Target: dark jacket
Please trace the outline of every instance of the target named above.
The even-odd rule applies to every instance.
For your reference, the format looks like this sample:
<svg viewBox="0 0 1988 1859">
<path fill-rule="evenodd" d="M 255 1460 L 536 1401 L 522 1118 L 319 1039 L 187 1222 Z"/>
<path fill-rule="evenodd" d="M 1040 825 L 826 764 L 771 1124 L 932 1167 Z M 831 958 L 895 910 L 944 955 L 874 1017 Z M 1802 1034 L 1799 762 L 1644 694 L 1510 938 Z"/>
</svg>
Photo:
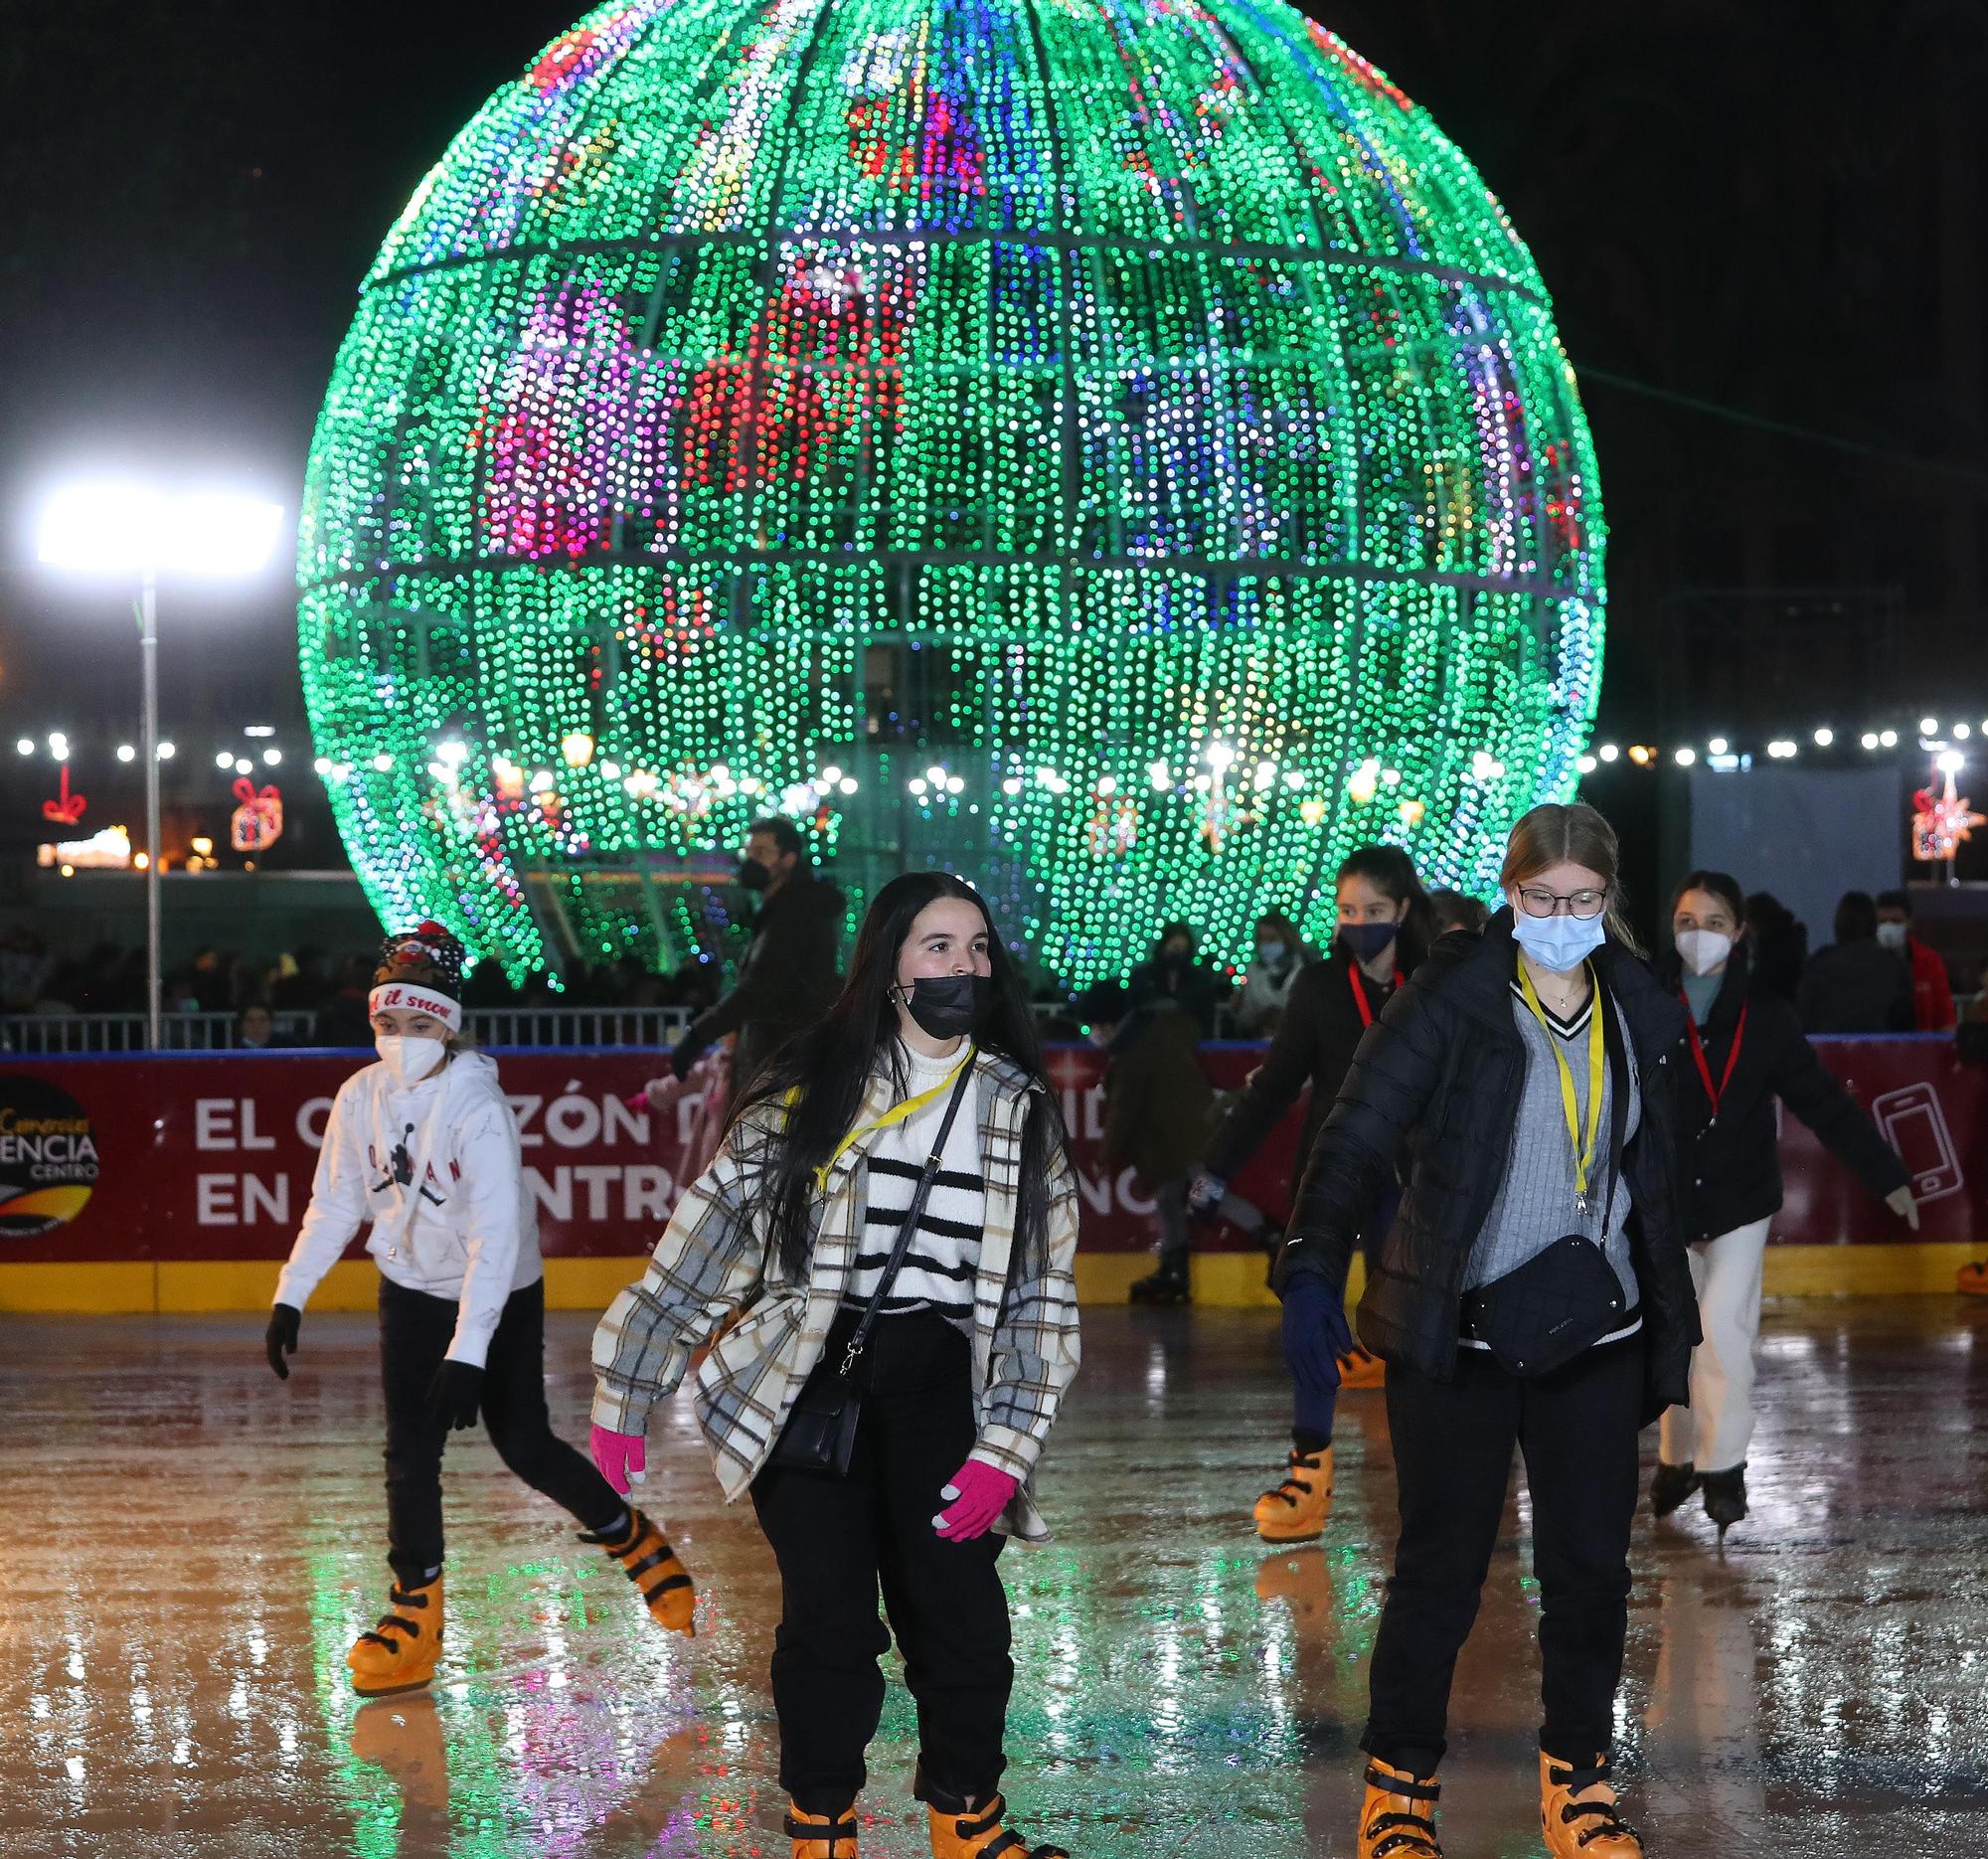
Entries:
<svg viewBox="0 0 1988 1859">
<path fill-rule="evenodd" d="M 1202 1040 L 1213 1037 L 1216 1008 L 1229 991 L 1229 984 L 1219 972 L 1195 959 L 1178 965 L 1157 957 L 1132 970 L 1127 983 L 1135 1003 L 1141 1004 L 1158 999 L 1169 999 L 1184 1008 L 1192 1017 Z"/>
<path fill-rule="evenodd" d="M 1511 1006 L 1517 951 L 1509 907 L 1494 915 L 1481 937 L 1444 936 L 1364 1038 L 1310 1157 L 1274 1274 L 1280 1287 L 1294 1271 L 1312 1270 L 1343 1284 L 1361 1210 L 1370 1205 L 1406 1146 L 1411 1150 L 1403 1202 L 1359 1308 L 1359 1338 L 1373 1352 L 1443 1382 L 1454 1379 L 1464 1275 L 1472 1246 L 1493 1204 L 1511 1145 L 1527 1061 Z M 1631 952 L 1610 940 L 1593 957 L 1597 973 L 1626 1022 L 1640 1077 L 1642 1117 L 1623 1159 L 1632 1202 L 1628 1231 L 1645 1331 L 1646 1420 L 1688 1399 L 1688 1360 L 1701 1335 L 1680 1219 L 1673 1133 L 1674 1055 L 1687 1015 Z"/>
<path fill-rule="evenodd" d="M 1187 1173 L 1206 1138 L 1214 1095 L 1197 1058 L 1199 1032 L 1191 1014 L 1164 997 L 1135 1009 L 1118 1029 L 1108 1047 L 1101 1158 L 1109 1168 L 1132 1167 L 1145 1191 Z"/>
<path fill-rule="evenodd" d="M 1262 1062 L 1226 1115 L 1203 1160 L 1210 1174 L 1233 1181 L 1308 1084 L 1312 1093 L 1293 1166 L 1293 1190 L 1367 1027 L 1352 992 L 1354 963 L 1343 950 L 1337 950 L 1329 960 L 1302 970 L 1291 986 L 1283 1015 Z M 1390 988 L 1362 975 L 1371 1014 L 1379 1016 Z"/>
<path fill-rule="evenodd" d="M 763 903 L 756 916 L 735 987 L 695 1021 L 672 1053 L 672 1069 L 680 1079 L 705 1049 L 728 1034 L 739 1034 L 732 1065 L 732 1093 L 736 1098 L 779 1044 L 820 1017 L 834 1000 L 839 987 L 839 958 L 845 904 L 844 895 L 835 884 L 799 872 Z"/>
<path fill-rule="evenodd" d="M 1739 1054 L 1715 1114 L 1686 1036 L 1672 1062 L 1679 1100 L 1678 1143 L 1686 1173 L 1684 1236 L 1689 1242 L 1711 1239 L 1778 1212 L 1783 1200 L 1775 1110 L 1776 1097 L 1879 1199 L 1909 1182 L 1902 1159 L 1819 1061 L 1789 1003 L 1754 985 L 1744 940 L 1733 950 L 1701 1042 L 1714 1088 L 1724 1079 L 1743 1003 L 1746 1015 Z"/>
<path fill-rule="evenodd" d="M 1802 1026 L 1810 1033 L 1859 1034 L 1912 1031 L 1915 1018 L 1911 973 L 1905 959 L 1870 937 L 1829 945 L 1815 952 L 1802 976 L 1795 1001 Z"/>
</svg>

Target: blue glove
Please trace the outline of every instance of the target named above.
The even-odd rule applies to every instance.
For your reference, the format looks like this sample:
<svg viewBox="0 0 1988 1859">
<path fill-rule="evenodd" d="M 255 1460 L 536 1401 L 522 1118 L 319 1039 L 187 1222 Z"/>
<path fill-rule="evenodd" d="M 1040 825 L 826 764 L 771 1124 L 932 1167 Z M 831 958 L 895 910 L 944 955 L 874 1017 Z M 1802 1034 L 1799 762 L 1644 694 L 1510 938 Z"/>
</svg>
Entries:
<svg viewBox="0 0 1988 1859">
<path fill-rule="evenodd" d="M 1299 1390 L 1330 1396 L 1339 1387 L 1338 1357 L 1351 1351 L 1352 1339 L 1341 1297 L 1317 1271 L 1295 1271 L 1286 1282 L 1282 1294 L 1282 1343 L 1286 1363 Z"/>
</svg>

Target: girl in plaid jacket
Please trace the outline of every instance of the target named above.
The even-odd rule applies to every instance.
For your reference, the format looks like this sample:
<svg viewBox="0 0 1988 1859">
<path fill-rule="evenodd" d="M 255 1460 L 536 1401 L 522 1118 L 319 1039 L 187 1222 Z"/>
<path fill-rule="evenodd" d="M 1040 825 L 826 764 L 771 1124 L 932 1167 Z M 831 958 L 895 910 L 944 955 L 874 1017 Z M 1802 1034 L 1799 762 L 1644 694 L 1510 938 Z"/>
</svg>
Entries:
<svg viewBox="0 0 1988 1859">
<path fill-rule="evenodd" d="M 696 1374 L 696 1411 L 727 1498 L 749 1494 L 782 1573 L 783 1605 L 771 1672 L 793 1859 L 855 1859 L 857 1796 L 884 1700 L 879 1586 L 919 1713 L 918 1797 L 927 1803 L 934 1859 L 1020 1853 L 1022 1842 L 1003 1826 L 1003 1728 L 1012 1675 L 1006 1596 L 994 1566 L 1005 1535 L 1046 1539 L 1032 1489 L 1035 1464 L 1079 1357 L 1073 1267 L 1077 1228 L 1076 1180 L 1020 977 L 978 893 L 943 873 L 911 873 L 884 887 L 867 912 L 844 989 L 826 1017 L 783 1049 L 746 1098 L 711 1169 L 686 1192 L 642 1279 L 618 1294 L 596 1330 L 593 1451 L 604 1474 L 621 1491 L 643 1475 L 645 1427 L 654 1403 L 676 1390 L 698 1348 L 717 1338 Z M 841 1473 L 768 1463 L 799 1399 L 847 1386 L 861 1397 L 851 1452 Z M 850 1340 L 873 1300 L 879 1316 L 845 1383 Z M 909 1223 L 908 1249 L 894 1274 L 886 1265 Z"/>
</svg>

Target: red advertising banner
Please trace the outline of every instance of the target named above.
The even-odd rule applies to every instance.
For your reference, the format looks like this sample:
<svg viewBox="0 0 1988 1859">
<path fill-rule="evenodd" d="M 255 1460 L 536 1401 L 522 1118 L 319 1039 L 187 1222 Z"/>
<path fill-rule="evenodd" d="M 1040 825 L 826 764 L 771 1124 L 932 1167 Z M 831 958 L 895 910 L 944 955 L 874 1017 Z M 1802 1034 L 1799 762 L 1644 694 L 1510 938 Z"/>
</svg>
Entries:
<svg viewBox="0 0 1988 1859">
<path fill-rule="evenodd" d="M 332 1093 L 361 1060 L 358 1054 L 228 1054 L 0 1062 L 0 1262 L 280 1260 L 287 1252 L 306 1202 Z M 699 1104 L 688 1097 L 660 1114 L 624 1102 L 658 1068 L 655 1054 L 610 1050 L 496 1054 L 520 1127 L 529 1187 L 538 1198 L 543 1246 L 549 1257 L 625 1256 L 648 1252 L 681 1188 L 676 1174 Z M 1959 1065 L 1950 1040 L 1928 1036 L 1817 1041 L 1826 1062 L 1905 1157 L 1924 1210 L 1919 1240 L 1970 1240 L 1984 1230 L 1981 1175 L 1974 1165 L 1988 1138 L 1988 1069 Z M 1152 1244 L 1151 1205 L 1125 1170 L 1109 1174 L 1096 1159 L 1102 1124 L 1101 1057 L 1088 1048 L 1061 1048 L 1051 1055 L 1082 1181 L 1084 1248 L 1097 1252 L 1142 1251 Z M 1846 1244 L 1912 1238 L 1877 1206 L 1791 1117 L 1781 1139 L 1789 1198 L 1773 1235 L 1779 1243 Z M 1299 1117 L 1295 1107 L 1235 1188 L 1278 1220 L 1284 1215 Z M 1204 1052 L 1204 1065 L 1219 1089 L 1238 1088 L 1261 1049 L 1219 1045 Z M 1207 1243 L 1234 1248 L 1244 1243 L 1222 1228 Z"/>
</svg>

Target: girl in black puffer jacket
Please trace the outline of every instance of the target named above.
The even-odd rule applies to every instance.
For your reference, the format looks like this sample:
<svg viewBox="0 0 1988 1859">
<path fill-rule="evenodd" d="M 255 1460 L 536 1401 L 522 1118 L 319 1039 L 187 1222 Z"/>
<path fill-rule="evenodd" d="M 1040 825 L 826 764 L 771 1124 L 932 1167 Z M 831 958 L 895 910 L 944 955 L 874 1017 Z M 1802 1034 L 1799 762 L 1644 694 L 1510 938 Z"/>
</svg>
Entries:
<svg viewBox="0 0 1988 1859">
<path fill-rule="evenodd" d="M 1373 1656 L 1360 1858 L 1429 1859 L 1450 1680 L 1498 1535 L 1514 1444 L 1523 1446 L 1532 1501 L 1546 1709 L 1540 1759 L 1543 1822 L 1554 1859 L 1630 1859 L 1642 1851 L 1605 1780 L 1626 1626 L 1627 1547 L 1638 1487 L 1637 1431 L 1685 1394 L 1698 1327 L 1678 1209 L 1671 1121 L 1671 1057 L 1684 1033 L 1684 1011 L 1640 963 L 1615 907 L 1616 836 L 1591 807 L 1537 807 L 1514 828 L 1501 877 L 1508 901 L 1478 939 L 1444 937 L 1363 1040 L 1310 1160 L 1276 1272 L 1280 1295 L 1314 1310 L 1322 1348 L 1343 1321 L 1336 1292 L 1363 1213 L 1405 1154 L 1407 1187 L 1358 1312 L 1361 1340 L 1389 1363 L 1387 1398 L 1402 1516 L 1394 1573 Z"/>
<path fill-rule="evenodd" d="M 1753 1349 L 1759 1322 L 1763 1258 L 1770 1220 L 1782 1203 L 1775 1106 L 1778 1098 L 1874 1195 L 1916 1229 L 1916 1211 L 1904 1162 L 1820 1063 L 1790 1003 L 1751 986 L 1742 895 L 1736 879 L 1724 873 L 1697 871 L 1682 881 L 1674 901 L 1672 925 L 1678 959 L 1669 973 L 1691 1015 L 1683 1046 L 1673 1062 L 1681 1094 L 1678 1146 L 1687 1163 L 1684 1226 L 1706 1338 L 1691 1362 L 1691 1411 L 1674 1407 L 1664 1418 L 1650 1501 L 1659 1517 L 1671 1513 L 1697 1488 L 1721 1534 L 1747 1514 L 1743 1463 L 1752 1428 Z"/>
</svg>

